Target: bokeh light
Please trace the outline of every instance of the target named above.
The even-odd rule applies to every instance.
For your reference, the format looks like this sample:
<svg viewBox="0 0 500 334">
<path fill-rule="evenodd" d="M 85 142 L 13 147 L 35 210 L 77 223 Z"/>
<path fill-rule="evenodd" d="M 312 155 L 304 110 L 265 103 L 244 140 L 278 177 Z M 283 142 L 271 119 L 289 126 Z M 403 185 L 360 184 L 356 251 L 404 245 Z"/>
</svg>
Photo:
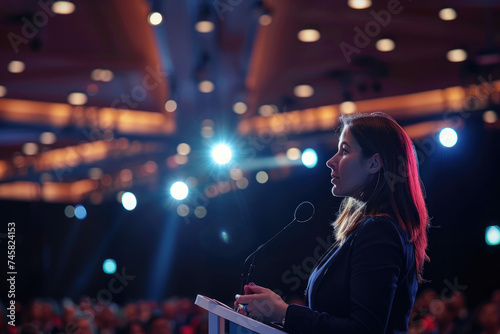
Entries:
<svg viewBox="0 0 500 334">
<path fill-rule="evenodd" d="M 126 210 L 131 211 L 135 209 L 137 204 L 137 200 L 134 194 L 130 192 L 124 192 L 121 198 L 121 202 L 123 206 Z"/>
<path fill-rule="evenodd" d="M 212 151 L 212 156 L 214 160 L 217 164 L 223 165 L 228 163 L 231 159 L 232 158 L 232 154 L 231 150 L 227 145 L 223 144 L 218 144 L 220 145 L 215 146 Z"/>
<path fill-rule="evenodd" d="M 448 127 L 443 129 L 442 129 L 439 134 L 439 139 L 442 145 L 446 147 L 452 147 L 457 143 L 458 137 L 456 131 L 453 129 Z"/>
<path fill-rule="evenodd" d="M 117 264 L 116 266 L 116 261 L 113 259 L 105 259 L 103 263 L 103 269 L 104 273 L 109 274 L 113 274 L 116 272 Z"/>
<path fill-rule="evenodd" d="M 76 218 L 82 220 L 86 218 L 87 216 L 87 212 L 84 206 L 79 204 L 80 205 L 76 205 L 74 209 L 74 213 Z"/>
<path fill-rule="evenodd" d="M 186 198 L 188 196 L 189 190 L 188 186 L 185 183 L 181 181 L 177 181 L 171 186 L 170 191 L 172 197 L 178 200 L 182 200 Z"/>
<path fill-rule="evenodd" d="M 305 150 L 304 151 L 301 158 L 302 162 L 305 166 L 309 168 L 313 168 L 316 166 L 318 159 L 316 151 L 313 149 L 309 148 Z"/>
</svg>

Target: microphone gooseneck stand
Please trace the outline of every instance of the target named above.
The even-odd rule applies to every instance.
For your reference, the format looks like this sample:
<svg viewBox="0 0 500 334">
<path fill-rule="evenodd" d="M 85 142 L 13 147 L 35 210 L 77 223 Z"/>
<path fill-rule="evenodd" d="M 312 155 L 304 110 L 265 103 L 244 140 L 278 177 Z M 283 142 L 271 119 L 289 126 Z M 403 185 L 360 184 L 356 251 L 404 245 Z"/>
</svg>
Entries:
<svg viewBox="0 0 500 334">
<path fill-rule="evenodd" d="M 280 231 L 265 243 L 260 245 L 256 250 L 247 257 L 244 263 L 243 272 L 241 276 L 241 283 L 239 291 L 239 294 L 244 295 L 244 286 L 248 284 L 254 271 L 255 267 L 255 259 L 258 253 L 259 253 L 272 241 L 280 234 L 291 225 L 296 221 L 301 223 L 309 221 L 315 213 L 315 209 L 314 205 L 310 202 L 304 201 L 297 206 L 294 213 L 294 219 Z M 312 213 L 305 216 L 305 219 L 298 219 L 297 216 L 298 211 L 304 204 L 309 204 L 312 208 Z"/>
</svg>

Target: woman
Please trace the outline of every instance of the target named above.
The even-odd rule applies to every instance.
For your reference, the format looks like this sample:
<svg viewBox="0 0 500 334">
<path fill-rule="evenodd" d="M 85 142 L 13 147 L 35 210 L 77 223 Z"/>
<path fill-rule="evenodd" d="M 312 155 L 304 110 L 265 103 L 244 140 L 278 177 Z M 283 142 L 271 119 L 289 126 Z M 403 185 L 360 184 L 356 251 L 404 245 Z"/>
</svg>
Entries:
<svg viewBox="0 0 500 334">
<path fill-rule="evenodd" d="M 333 224 L 337 243 L 321 259 L 311 274 L 306 292 L 306 306 L 288 305 L 277 295 L 270 290 L 251 283 L 245 287 L 245 295 L 236 295 L 236 304 L 242 304 L 248 315 L 272 322 L 281 322 L 287 332 L 316 333 L 407 333 L 410 314 L 417 290 L 418 282 L 422 281 L 423 262 L 426 258 L 428 216 L 418 172 L 417 160 L 411 140 L 401 127 L 386 115 L 381 113 L 361 114 L 340 117 L 341 124 L 338 151 L 326 164 L 331 170 L 332 195 L 344 198 L 340 208 L 338 218 Z"/>
</svg>

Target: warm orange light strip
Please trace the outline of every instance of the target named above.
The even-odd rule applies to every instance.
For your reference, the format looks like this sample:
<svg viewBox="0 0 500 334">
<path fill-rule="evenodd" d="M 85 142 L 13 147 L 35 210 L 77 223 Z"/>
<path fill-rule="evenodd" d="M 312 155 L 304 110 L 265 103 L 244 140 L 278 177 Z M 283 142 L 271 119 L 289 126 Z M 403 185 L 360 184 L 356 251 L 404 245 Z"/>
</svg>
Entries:
<svg viewBox="0 0 500 334">
<path fill-rule="evenodd" d="M 90 127 L 97 128 L 102 130 L 107 129 L 116 130 L 123 134 L 137 134 L 146 135 L 171 134 L 175 132 L 176 128 L 174 117 L 172 113 L 159 113 L 135 110 L 72 106 L 68 104 L 10 99 L 0 99 L 0 120 L 19 123 L 45 124 L 57 127 L 75 126 L 80 127 Z"/>
<path fill-rule="evenodd" d="M 39 183 L 22 181 L 0 184 L 0 198 L 12 200 L 35 201 L 39 201 L 41 200 L 49 202 L 70 203 L 81 203 L 88 194 L 97 188 L 98 182 L 94 180 L 86 179 L 70 183 L 63 183 L 49 182 L 41 184 Z"/>
<path fill-rule="evenodd" d="M 380 111 L 388 114 L 398 120 L 443 113 L 450 112 L 447 116 L 460 113 L 471 102 L 468 97 L 471 91 L 481 97 L 480 90 L 488 89 L 492 93 L 500 93 L 500 81 L 495 81 L 481 86 L 471 86 L 466 89 L 458 86 L 449 88 L 405 95 L 368 100 L 355 102 L 357 112 L 366 113 Z M 332 129 L 337 125 L 337 120 L 340 113 L 340 104 L 320 107 L 272 115 L 268 117 L 258 116 L 241 120 L 238 126 L 238 130 L 241 135 L 272 133 L 290 133 L 297 134 Z M 478 98 L 474 103 L 486 103 Z M 488 105 L 479 105 L 479 108 L 484 108 Z"/>
</svg>

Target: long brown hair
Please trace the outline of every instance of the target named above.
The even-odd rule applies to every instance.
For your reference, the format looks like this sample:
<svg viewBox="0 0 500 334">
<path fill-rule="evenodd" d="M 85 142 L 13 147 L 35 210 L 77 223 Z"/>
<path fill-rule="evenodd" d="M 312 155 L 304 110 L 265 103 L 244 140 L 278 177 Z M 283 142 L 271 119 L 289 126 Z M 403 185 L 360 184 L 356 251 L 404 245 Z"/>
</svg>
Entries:
<svg viewBox="0 0 500 334">
<path fill-rule="evenodd" d="M 367 183 L 358 198 L 346 197 L 341 204 L 338 217 L 333 224 L 337 241 L 340 244 L 360 226 L 366 217 L 382 216 L 389 217 L 397 222 L 400 227 L 407 232 L 414 247 L 418 281 L 422 282 L 422 277 L 424 261 L 429 259 L 426 253 L 427 243 L 427 231 L 429 224 L 429 218 L 424 198 L 424 188 L 419 176 L 416 154 L 411 140 L 402 127 L 387 115 L 382 113 L 374 113 L 370 114 L 341 115 L 339 131 L 349 127 L 351 133 L 362 149 L 363 156 L 367 158 L 377 153 L 381 156 L 382 168 Z"/>
</svg>

